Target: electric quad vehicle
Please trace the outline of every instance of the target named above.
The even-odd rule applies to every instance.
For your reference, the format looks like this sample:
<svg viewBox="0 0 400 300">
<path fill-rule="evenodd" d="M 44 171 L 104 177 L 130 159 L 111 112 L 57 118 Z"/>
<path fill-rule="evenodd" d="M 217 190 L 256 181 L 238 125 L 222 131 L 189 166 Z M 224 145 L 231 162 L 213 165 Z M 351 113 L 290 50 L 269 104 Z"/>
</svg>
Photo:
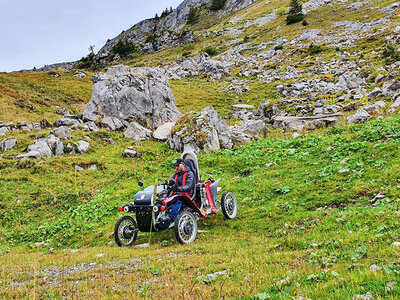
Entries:
<svg viewBox="0 0 400 300">
<path fill-rule="evenodd" d="M 144 232 L 158 232 L 173 228 L 176 238 L 180 244 L 186 244 L 191 243 L 197 238 L 197 219 L 204 218 L 221 211 L 226 219 L 232 219 L 237 215 L 238 209 L 237 200 L 233 192 L 229 191 L 223 193 L 219 201 L 217 194 L 219 189 L 218 186 L 220 179 L 214 181 L 210 179 L 204 183 L 201 181 L 196 154 L 190 151 L 185 151 L 181 157 L 185 163 L 187 170 L 191 170 L 194 174 L 195 180 L 194 188 L 192 198 L 187 194 L 173 192 L 176 184 L 174 180 L 166 181 L 160 184 L 156 184 L 148 187 L 136 193 L 133 201 L 119 208 L 119 210 L 135 215 L 137 221 L 130 215 L 123 216 L 116 222 L 114 232 L 115 240 L 118 246 L 130 246 L 135 243 L 139 231 Z M 175 220 L 171 222 L 164 222 L 166 221 L 172 207 L 167 204 L 177 197 L 183 203 Z M 139 186 L 143 187 L 143 183 L 139 181 Z"/>
</svg>

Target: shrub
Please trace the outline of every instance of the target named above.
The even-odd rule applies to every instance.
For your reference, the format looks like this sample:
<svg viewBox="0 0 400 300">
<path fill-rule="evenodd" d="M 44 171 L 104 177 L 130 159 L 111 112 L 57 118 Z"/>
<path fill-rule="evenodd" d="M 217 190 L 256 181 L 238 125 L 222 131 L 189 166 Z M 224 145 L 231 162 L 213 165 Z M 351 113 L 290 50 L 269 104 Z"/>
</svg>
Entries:
<svg viewBox="0 0 400 300">
<path fill-rule="evenodd" d="M 210 8 L 210 10 L 216 11 L 222 9 L 224 6 L 227 0 L 212 0 Z"/>
<path fill-rule="evenodd" d="M 288 13 L 288 9 L 285 7 L 281 7 L 279 8 L 275 11 L 275 15 L 278 16 L 286 15 Z"/>
<path fill-rule="evenodd" d="M 115 54 L 117 54 L 121 57 L 126 57 L 127 55 L 137 51 L 137 46 L 133 45 L 133 43 L 132 42 L 119 40 L 118 42 L 113 48 L 111 52 L 111 54 L 117 55 Z"/>
<path fill-rule="evenodd" d="M 322 46 L 314 44 L 315 43 L 311 43 L 309 47 L 309 49 L 308 49 L 310 54 L 317 54 L 323 52 L 323 50 Z"/>
<path fill-rule="evenodd" d="M 157 38 L 157 34 L 155 33 L 150 33 L 147 37 L 145 41 L 145 43 L 153 43 L 155 42 Z"/>
<path fill-rule="evenodd" d="M 243 42 L 246 43 L 250 40 L 250 37 L 249 36 L 245 36 L 243 39 Z"/>
<path fill-rule="evenodd" d="M 276 51 L 281 50 L 285 47 L 282 45 L 278 45 L 274 47 L 275 52 Z"/>
<path fill-rule="evenodd" d="M 199 19 L 199 11 L 195 8 L 191 7 L 189 13 L 187 17 L 187 24 L 190 25 L 194 25 L 198 23 Z"/>
<path fill-rule="evenodd" d="M 303 20 L 305 16 L 304 15 L 302 12 L 302 5 L 297 1 L 299 0 L 291 0 L 290 7 L 288 15 L 286 19 L 286 24 L 288 25 L 299 22 Z"/>
<path fill-rule="evenodd" d="M 206 52 L 208 55 L 213 56 L 217 55 L 218 54 L 218 50 L 216 48 L 212 47 L 209 47 L 205 49 L 204 52 Z"/>
<path fill-rule="evenodd" d="M 394 46 L 390 45 L 388 45 L 384 51 L 383 54 L 383 56 L 386 60 L 388 62 L 400 61 L 400 51 L 396 50 Z"/>
<path fill-rule="evenodd" d="M 307 26 L 308 24 L 308 22 L 304 19 L 302 23 L 303 26 Z"/>
</svg>

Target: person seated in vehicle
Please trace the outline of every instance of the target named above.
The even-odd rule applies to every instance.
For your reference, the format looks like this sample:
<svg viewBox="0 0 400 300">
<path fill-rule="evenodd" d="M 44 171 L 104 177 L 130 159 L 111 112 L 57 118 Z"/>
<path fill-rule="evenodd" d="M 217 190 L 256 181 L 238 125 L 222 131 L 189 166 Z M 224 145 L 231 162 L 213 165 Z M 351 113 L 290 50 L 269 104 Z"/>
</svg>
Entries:
<svg viewBox="0 0 400 300">
<path fill-rule="evenodd" d="M 171 179 L 175 181 L 175 185 L 170 188 L 175 194 L 179 194 L 188 197 L 190 200 L 193 195 L 194 190 L 195 178 L 193 173 L 190 169 L 186 167 L 184 159 L 178 158 L 174 160 L 174 166 L 176 170 L 175 174 L 172 175 Z M 161 220 L 165 223 L 170 223 L 176 220 L 180 209 L 183 203 L 179 200 L 179 196 L 168 203 L 168 207 L 172 207 L 167 220 Z"/>
</svg>

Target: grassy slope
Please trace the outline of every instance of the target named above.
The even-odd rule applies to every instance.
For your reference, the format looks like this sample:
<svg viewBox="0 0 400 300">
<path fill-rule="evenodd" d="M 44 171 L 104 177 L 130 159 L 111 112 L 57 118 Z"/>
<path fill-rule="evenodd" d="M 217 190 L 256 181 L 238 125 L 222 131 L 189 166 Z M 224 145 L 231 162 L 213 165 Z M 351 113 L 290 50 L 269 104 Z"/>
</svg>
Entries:
<svg viewBox="0 0 400 300">
<path fill-rule="evenodd" d="M 147 297 L 176 298 L 258 297 L 287 298 L 293 297 L 330 298 L 342 299 L 370 292 L 378 298 L 398 298 L 400 293 L 398 275 L 398 251 L 390 243 L 400 240 L 398 219 L 400 183 L 398 155 L 400 116 L 366 124 L 318 131 L 301 139 L 291 140 L 274 130 L 268 138 L 242 148 L 199 155 L 202 178 L 223 178 L 222 186 L 235 192 L 239 198 L 240 212 L 238 218 L 228 222 L 221 215 L 198 222 L 202 232 L 194 244 L 183 247 L 178 245 L 171 232 L 139 236 L 138 243 L 150 242 L 150 248 L 119 249 L 114 245 L 108 247 L 114 223 L 120 214 L 115 208 L 131 199 L 138 189 L 136 181 L 143 178 L 147 186 L 171 173 L 171 160 L 179 154 L 172 152 L 167 145 L 150 141 L 141 143 L 137 148 L 144 156 L 140 159 L 123 159 L 121 154 L 131 142 L 120 134 L 103 131 L 96 133 L 73 132 L 74 141 L 88 134 L 92 146 L 87 154 L 48 159 L 41 166 L 36 162 L 17 162 L 7 159 L 23 151 L 40 134 L 47 135 L 49 131 L 10 133 L 5 137 L 16 137 L 19 142 L 16 148 L 4 154 L 6 159 L 0 161 L 0 287 L 0 298 L 31 297 L 53 298 L 91 295 L 96 298 Z M 73 72 L 61 72 L 62 78 L 54 78 L 48 73 L 26 73 L 0 74 L 0 121 L 38 121 L 45 118 L 53 122 L 58 116 L 53 113 L 57 105 L 78 112 L 90 97 L 91 89 L 90 74 L 86 79 L 72 78 Z M 228 83 L 199 78 L 189 78 L 170 82 L 180 111 L 198 110 L 212 103 L 222 114 L 231 111 L 230 105 L 242 99 L 256 105 L 264 100 L 279 101 L 273 84 L 264 84 L 255 80 L 250 85 L 251 91 L 242 95 L 222 94 L 218 89 L 227 87 Z M 304 29 L 296 25 L 284 26 L 284 15 L 264 27 L 247 29 L 239 38 L 247 37 L 258 43 L 282 36 L 292 38 Z M 310 14 L 308 29 L 317 28 L 325 29 L 338 19 L 356 20 L 367 12 L 348 13 L 340 6 L 322 8 Z M 105 263 L 104 268 L 72 274 L 60 275 L 60 284 L 50 284 L 38 270 L 54 267 L 70 267 L 90 262 Z M 159 64 L 161 59 L 171 62 L 189 48 L 186 46 L 151 54 L 127 63 L 133 66 Z M 384 64 L 383 59 L 367 54 L 372 49 L 383 51 L 383 35 L 375 40 L 361 41 L 353 52 L 362 49 L 373 64 L 369 72 Z M 189 46 L 194 55 L 208 46 L 217 46 L 221 52 L 227 47 L 223 42 L 234 37 L 213 37 Z M 245 19 L 254 19 L 282 5 L 278 0 L 248 11 Z M 229 269 L 229 277 L 221 277 L 209 284 L 202 283 L 206 274 Z M 16 109 L 13 101 L 23 98 L 38 108 L 35 112 Z M 315 62 L 315 57 L 303 52 L 287 65 L 307 60 L 306 66 Z M 367 202 L 380 192 L 388 196 L 374 208 Z M 75 164 L 85 167 L 96 163 L 98 170 L 75 172 Z M 327 61 L 336 55 L 336 49 L 326 49 L 320 56 Z M 373 263 L 383 267 L 382 271 L 370 272 L 369 268 Z M 45 248 L 28 250 L 41 240 L 45 242 Z M 385 291 L 387 282 L 398 282 L 393 290 Z M 79 247 L 80 252 L 73 254 L 61 248 Z M 105 144 L 103 137 L 113 137 L 115 145 Z M 292 57 L 294 49 L 284 48 L 284 56 Z M 368 11 L 369 19 L 381 16 L 375 11 Z M 222 22 L 213 29 L 228 27 L 227 22 Z M 54 254 L 47 254 L 48 247 L 57 247 Z M 273 34 L 275 26 L 282 26 L 281 32 Z M 9 286 L 13 282 L 23 282 L 22 286 Z M 276 166 L 266 167 L 267 162 L 276 162 Z M 141 258 L 137 267 L 132 257 Z M 105 253 L 105 257 L 95 258 L 97 253 Z M 288 277 L 287 283 L 278 282 Z M 339 173 L 342 168 L 350 172 Z M 339 10 L 342 15 L 332 13 Z"/>
</svg>

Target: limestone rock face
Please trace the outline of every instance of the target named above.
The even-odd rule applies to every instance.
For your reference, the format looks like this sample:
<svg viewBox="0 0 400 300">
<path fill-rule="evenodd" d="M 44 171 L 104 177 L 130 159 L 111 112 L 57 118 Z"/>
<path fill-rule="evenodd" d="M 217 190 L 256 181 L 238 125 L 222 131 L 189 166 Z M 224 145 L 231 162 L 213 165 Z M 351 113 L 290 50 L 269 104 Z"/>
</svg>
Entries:
<svg viewBox="0 0 400 300">
<path fill-rule="evenodd" d="M 174 97 L 171 91 L 167 75 L 163 69 L 153 68 L 132 68 L 121 65 L 110 67 L 106 73 L 100 73 L 93 76 L 93 89 L 92 98 L 86 106 L 84 112 L 83 116 L 85 120 L 96 121 L 100 114 L 131 122 L 133 121 L 145 124 L 154 129 L 167 122 L 171 122 L 176 121 L 179 117 L 180 113 L 176 106 Z"/>
</svg>

